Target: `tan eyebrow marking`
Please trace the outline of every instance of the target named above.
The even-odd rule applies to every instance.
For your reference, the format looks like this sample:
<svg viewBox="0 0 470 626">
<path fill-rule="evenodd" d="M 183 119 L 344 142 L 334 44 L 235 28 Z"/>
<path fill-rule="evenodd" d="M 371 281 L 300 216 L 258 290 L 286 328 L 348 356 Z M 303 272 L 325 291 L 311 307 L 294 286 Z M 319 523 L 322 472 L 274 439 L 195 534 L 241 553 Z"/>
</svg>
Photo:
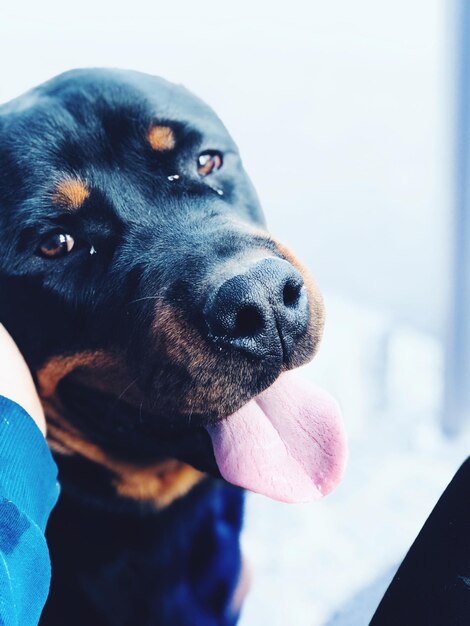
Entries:
<svg viewBox="0 0 470 626">
<path fill-rule="evenodd" d="M 54 203 L 69 209 L 76 210 L 80 208 L 88 197 L 89 197 L 90 193 L 85 183 L 77 178 L 66 177 L 56 185 L 53 195 L 53 199 Z"/>
<path fill-rule="evenodd" d="M 165 151 L 172 150 L 175 146 L 176 142 L 174 134 L 172 129 L 168 126 L 164 126 L 156 125 L 151 128 L 148 133 L 148 140 L 150 145 L 154 150 L 159 151 Z"/>
</svg>

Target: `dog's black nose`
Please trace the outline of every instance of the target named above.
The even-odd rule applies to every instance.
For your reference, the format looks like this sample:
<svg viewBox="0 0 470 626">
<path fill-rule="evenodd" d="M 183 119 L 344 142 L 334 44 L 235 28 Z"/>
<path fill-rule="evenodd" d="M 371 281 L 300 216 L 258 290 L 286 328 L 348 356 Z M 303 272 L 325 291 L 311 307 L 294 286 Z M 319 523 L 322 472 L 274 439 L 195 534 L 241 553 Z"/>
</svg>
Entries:
<svg viewBox="0 0 470 626">
<path fill-rule="evenodd" d="M 309 320 L 309 306 L 307 294 L 301 274 L 287 261 L 273 257 L 255 261 L 246 271 L 229 278 L 219 286 L 209 299 L 204 311 L 211 338 L 219 345 L 230 346 L 244 351 L 256 357 L 274 356 L 288 359 L 295 349 L 297 341 L 305 334 Z"/>
</svg>

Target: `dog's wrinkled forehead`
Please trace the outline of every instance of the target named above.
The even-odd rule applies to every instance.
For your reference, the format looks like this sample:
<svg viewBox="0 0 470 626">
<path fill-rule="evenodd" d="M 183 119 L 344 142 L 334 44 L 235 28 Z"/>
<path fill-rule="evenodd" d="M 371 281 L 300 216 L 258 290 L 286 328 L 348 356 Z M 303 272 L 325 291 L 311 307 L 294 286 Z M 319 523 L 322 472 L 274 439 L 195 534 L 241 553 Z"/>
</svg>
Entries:
<svg viewBox="0 0 470 626">
<path fill-rule="evenodd" d="M 133 124 L 160 119 L 184 124 L 202 134 L 201 143 L 202 148 L 217 142 L 222 150 L 236 150 L 235 145 L 217 115 L 204 103 L 185 88 L 156 77 L 133 71 L 104 69 L 88 70 L 84 69 L 66 72 L 37 87 L 0 107 L 0 118 L 8 126 L 24 123 L 24 130 L 30 129 L 28 135 L 17 139 L 27 141 L 28 147 L 44 149 L 43 145 L 35 146 L 36 132 L 51 133 L 46 137 L 49 141 L 47 148 L 53 153 L 63 136 L 68 134 L 70 138 L 78 138 L 77 134 L 96 131 L 98 126 L 118 136 L 125 133 Z"/>
<path fill-rule="evenodd" d="M 98 69 L 67 72 L 0 107 L 0 200 L 4 209 L 10 204 L 18 205 L 30 199 L 48 206 L 52 203 L 66 209 L 79 209 L 97 190 L 112 196 L 113 206 L 128 213 L 133 203 L 156 202 L 157 193 L 179 193 L 187 197 L 205 194 L 209 203 L 223 197 L 225 204 L 239 204 L 249 217 L 256 217 L 259 208 L 255 193 L 243 170 L 236 147 L 220 120 L 210 108 L 184 88 L 170 83 L 162 79 L 131 71 Z"/>
</svg>

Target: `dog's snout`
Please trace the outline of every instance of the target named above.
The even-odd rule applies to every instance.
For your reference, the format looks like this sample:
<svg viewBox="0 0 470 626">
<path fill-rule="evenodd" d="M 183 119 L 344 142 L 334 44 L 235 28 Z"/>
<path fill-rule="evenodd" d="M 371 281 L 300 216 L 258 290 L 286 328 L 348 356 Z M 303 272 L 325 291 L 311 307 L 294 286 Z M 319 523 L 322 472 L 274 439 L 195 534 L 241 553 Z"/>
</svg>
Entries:
<svg viewBox="0 0 470 626">
<path fill-rule="evenodd" d="M 255 357 L 275 356 L 288 360 L 294 351 L 298 340 L 305 334 L 308 326 L 310 312 L 307 294 L 301 274 L 288 262 L 279 258 L 272 257 L 258 260 L 241 273 L 232 276 L 219 285 L 207 302 L 204 313 L 211 338 L 219 345 L 229 346 L 246 352 Z"/>
</svg>

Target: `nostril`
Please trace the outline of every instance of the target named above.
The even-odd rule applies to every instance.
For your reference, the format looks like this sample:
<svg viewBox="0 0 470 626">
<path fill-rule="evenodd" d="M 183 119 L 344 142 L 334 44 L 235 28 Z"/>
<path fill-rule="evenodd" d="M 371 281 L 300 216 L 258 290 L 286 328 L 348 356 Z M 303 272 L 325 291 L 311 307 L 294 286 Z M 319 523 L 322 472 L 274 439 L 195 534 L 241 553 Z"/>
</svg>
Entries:
<svg viewBox="0 0 470 626">
<path fill-rule="evenodd" d="M 242 337 L 253 336 L 262 331 L 264 324 L 264 320 L 262 315 L 256 307 L 252 305 L 246 305 L 239 309 L 236 316 L 234 331 L 234 337 Z"/>
<path fill-rule="evenodd" d="M 302 287 L 302 284 L 297 283 L 299 282 L 288 281 L 285 285 L 283 289 L 283 302 L 286 307 L 292 307 L 296 305 L 299 299 Z"/>
</svg>

